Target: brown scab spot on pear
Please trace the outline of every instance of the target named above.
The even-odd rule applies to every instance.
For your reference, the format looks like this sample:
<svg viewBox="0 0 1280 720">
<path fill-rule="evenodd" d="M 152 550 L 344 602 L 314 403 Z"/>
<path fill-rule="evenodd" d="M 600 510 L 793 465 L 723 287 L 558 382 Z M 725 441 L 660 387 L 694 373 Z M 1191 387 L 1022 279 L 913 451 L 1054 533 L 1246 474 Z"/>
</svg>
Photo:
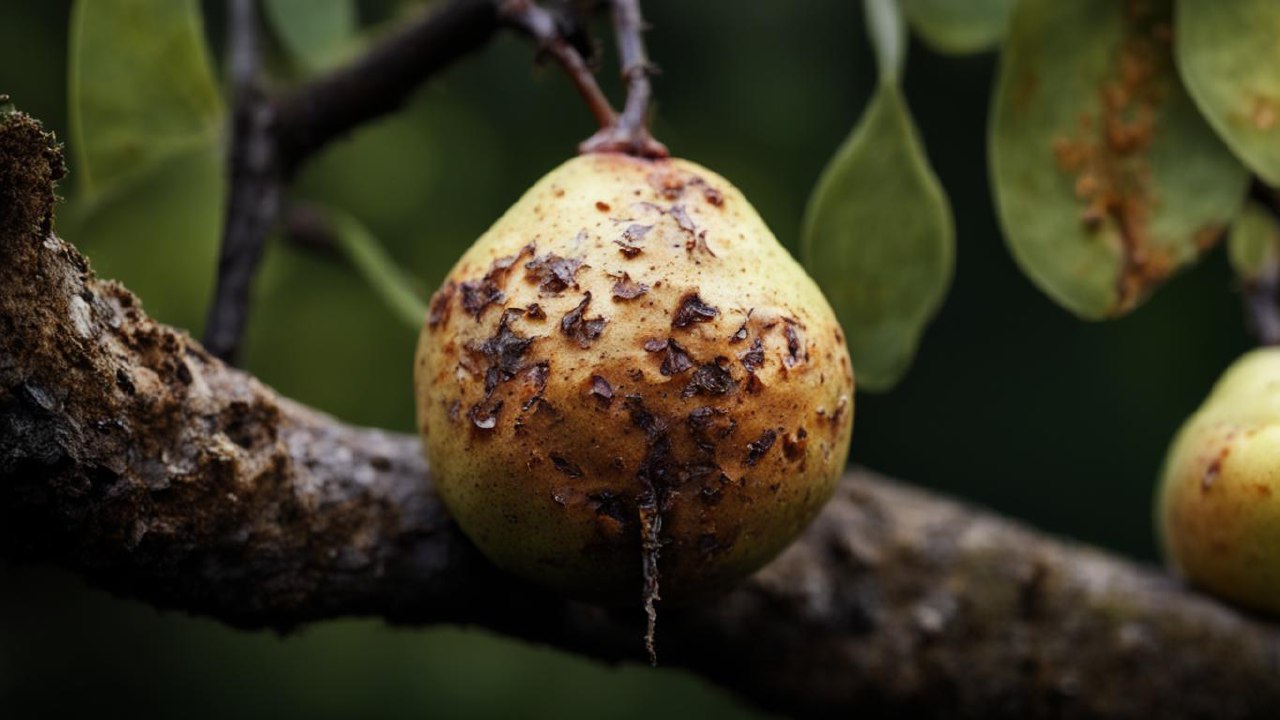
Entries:
<svg viewBox="0 0 1280 720">
<path fill-rule="evenodd" d="M 452 302 L 457 290 L 457 284 L 451 280 L 443 285 L 433 296 L 430 303 L 428 315 L 428 326 L 434 328 L 447 322 L 452 306 Z"/>
<path fill-rule="evenodd" d="M 644 238 L 654 225 L 633 224 L 624 230 L 622 237 L 614 241 L 620 248 L 620 252 L 628 259 L 633 258 L 640 254 L 643 250 L 641 244 Z"/>
<path fill-rule="evenodd" d="M 808 434 L 806 429 L 801 426 L 794 435 L 784 435 L 782 442 L 783 453 L 787 460 L 794 462 L 804 459 L 808 441 Z"/>
<path fill-rule="evenodd" d="M 484 364 L 484 398 L 469 409 L 468 417 L 477 428 L 484 430 L 494 429 L 504 401 L 492 396 L 498 386 L 515 378 L 518 373 L 525 369 L 524 358 L 535 338 L 523 336 L 511 329 L 510 321 L 524 312 L 517 309 L 508 309 L 502 315 L 494 335 L 482 342 L 469 342 L 466 349 Z"/>
<path fill-rule="evenodd" d="M 672 328 L 686 328 L 695 323 L 702 323 L 711 321 L 720 314 L 718 309 L 704 302 L 695 291 L 682 296 L 673 315 Z"/>
<path fill-rule="evenodd" d="M 669 338 L 665 340 L 652 339 L 645 342 L 644 348 L 648 353 L 663 353 L 662 359 L 659 371 L 663 376 L 671 376 L 680 374 L 694 367 L 695 363 L 683 346 L 673 339 Z"/>
<path fill-rule="evenodd" d="M 729 339 L 729 344 L 735 344 L 746 341 L 749 336 L 749 328 L 748 328 L 753 310 L 748 311 L 747 317 L 739 327 Z"/>
<path fill-rule="evenodd" d="M 787 318 L 785 322 L 783 331 L 787 341 L 788 354 L 784 359 L 784 364 L 789 368 L 794 367 L 807 359 L 807 353 L 804 349 L 802 340 L 796 328 L 798 323 L 794 320 Z"/>
<path fill-rule="evenodd" d="M 714 455 L 717 444 L 732 435 L 736 428 L 736 423 L 724 409 L 708 406 L 701 406 L 691 411 L 686 422 L 689 433 L 694 443 L 700 450 Z"/>
<path fill-rule="evenodd" d="M 736 388 L 736 383 L 729 369 L 729 359 L 720 355 L 712 362 L 701 365 L 694 371 L 688 384 L 682 392 L 682 397 L 690 397 L 703 394 L 716 396 L 728 394 Z"/>
<path fill-rule="evenodd" d="M 537 284 L 540 292 L 547 295 L 558 295 L 570 287 L 577 288 L 576 275 L 582 265 L 582 260 L 575 258 L 566 258 L 550 253 L 531 260 L 525 264 L 525 275 L 526 279 Z"/>
<path fill-rule="evenodd" d="M 592 296 L 590 292 L 586 292 L 582 301 L 562 318 L 560 327 L 563 334 L 573 340 L 582 348 L 588 348 L 602 333 L 607 323 L 606 319 L 601 316 L 588 319 L 583 317 L 590 304 Z"/>
<path fill-rule="evenodd" d="M 597 201 L 595 204 L 596 209 L 601 212 L 605 213 L 609 212 L 611 208 L 609 204 L 603 201 Z"/>
<path fill-rule="evenodd" d="M 505 299 L 504 288 L 511 268 L 518 260 L 527 255 L 533 255 L 536 247 L 531 243 L 523 246 L 517 254 L 500 258 L 494 261 L 489 270 L 481 279 L 463 282 L 460 286 L 461 296 L 461 303 L 465 311 L 473 316 L 477 322 L 481 320 L 485 311 L 489 306 Z"/>
<path fill-rule="evenodd" d="M 525 308 L 525 317 L 530 320 L 543 320 L 547 317 L 544 308 L 538 303 L 532 303 Z"/>
<path fill-rule="evenodd" d="M 753 375 L 765 365 L 765 354 L 762 341 L 758 336 L 749 348 L 738 356 L 741 363 L 746 371 Z"/>
<path fill-rule="evenodd" d="M 549 456 L 556 470 L 571 478 L 582 478 L 583 472 L 579 466 L 561 455 L 552 452 Z"/>
<path fill-rule="evenodd" d="M 775 443 L 777 436 L 777 432 L 772 429 L 764 431 L 758 439 L 749 443 L 747 447 L 748 452 L 745 461 L 746 466 L 754 466 L 769 450 Z"/>
<path fill-rule="evenodd" d="M 599 375 L 592 375 L 590 382 L 590 387 L 589 394 L 596 399 L 598 406 L 605 409 L 611 405 L 614 395 L 614 391 L 612 386 L 606 379 Z"/>
<path fill-rule="evenodd" d="M 632 300 L 645 294 L 649 291 L 650 287 L 646 284 L 634 281 L 629 274 L 624 272 L 621 276 L 617 278 L 612 288 L 612 295 L 614 299 L 623 301 Z"/>
</svg>

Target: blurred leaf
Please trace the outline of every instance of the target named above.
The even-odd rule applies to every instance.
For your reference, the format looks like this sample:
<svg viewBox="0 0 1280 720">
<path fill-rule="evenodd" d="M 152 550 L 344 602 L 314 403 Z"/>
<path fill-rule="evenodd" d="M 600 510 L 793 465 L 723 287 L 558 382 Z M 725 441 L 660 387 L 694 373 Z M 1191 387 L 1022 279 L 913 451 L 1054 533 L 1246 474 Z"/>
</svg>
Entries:
<svg viewBox="0 0 1280 720">
<path fill-rule="evenodd" d="M 990 129 L 990 149 L 995 197 L 1007 242 L 1020 267 L 1051 298 L 1082 318 L 1100 319 L 1124 314 L 1138 305 L 1158 285 L 1213 244 L 1241 206 L 1248 175 L 1199 114 L 1180 83 L 1172 62 L 1168 2 L 1126 3 L 1113 0 L 1020 0 L 1015 7 L 1003 52 Z"/>
<path fill-rule="evenodd" d="M 913 30 L 931 47 L 939 52 L 954 54 L 965 54 L 987 51 L 998 45 L 1005 32 L 1014 0 L 902 0 L 903 10 Z"/>
<path fill-rule="evenodd" d="M 1228 243 L 1228 255 L 1233 269 L 1240 278 L 1246 281 L 1253 281 L 1263 275 L 1274 274 L 1280 263 L 1280 223 L 1272 213 L 1261 205 L 1251 201 L 1244 208 L 1231 227 Z"/>
<path fill-rule="evenodd" d="M 266 14 L 276 34 L 299 65 L 312 72 L 332 67 L 343 59 L 357 35 L 357 15 L 353 0 L 265 0 Z"/>
<path fill-rule="evenodd" d="M 1191 95 L 1208 120 L 1239 158 L 1270 185 L 1280 185 L 1280 3 L 1275 0 L 1216 0 L 1212 2 L 1186 0 L 1177 3 L 1176 30 L 1176 52 L 1182 76 Z"/>
<path fill-rule="evenodd" d="M 78 0 L 73 7 L 71 24 L 69 101 L 73 141 L 79 158 L 75 168 L 86 196 L 94 196 L 109 188 L 125 184 L 181 154 L 216 145 L 222 124 L 223 105 L 212 73 L 197 0 Z"/>
<path fill-rule="evenodd" d="M 426 304 L 413 288 L 415 284 L 387 253 L 385 249 L 363 224 L 346 213 L 330 210 L 325 213 L 338 247 L 354 269 L 395 315 L 409 326 L 415 333 L 421 329 L 426 317 Z"/>
<path fill-rule="evenodd" d="M 806 266 L 829 299 L 845 331 L 860 388 L 885 391 L 894 385 L 908 368 L 924 328 L 939 307 L 949 285 L 954 265 L 954 231 L 950 208 L 940 184 L 929 167 L 901 91 L 893 84 L 883 82 L 859 123 L 831 161 L 817 185 L 807 210 L 802 243 Z"/>
</svg>

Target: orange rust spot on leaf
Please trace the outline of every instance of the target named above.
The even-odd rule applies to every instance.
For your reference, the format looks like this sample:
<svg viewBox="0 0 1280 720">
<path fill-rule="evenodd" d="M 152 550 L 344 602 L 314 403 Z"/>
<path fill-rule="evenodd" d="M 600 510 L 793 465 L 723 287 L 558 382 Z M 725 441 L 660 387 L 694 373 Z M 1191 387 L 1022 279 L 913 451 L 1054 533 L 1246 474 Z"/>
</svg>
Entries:
<svg viewBox="0 0 1280 720">
<path fill-rule="evenodd" d="M 1167 23 L 1153 20 L 1148 2 L 1133 0 L 1126 6 L 1129 26 L 1112 62 L 1111 75 L 1099 89 L 1100 110 L 1096 116 L 1081 114 L 1074 131 L 1054 140 L 1052 150 L 1059 169 L 1074 177 L 1073 192 L 1082 205 L 1079 221 L 1087 232 L 1096 232 L 1109 224 L 1119 240 L 1123 261 L 1116 283 L 1118 299 L 1113 312 L 1120 313 L 1134 306 L 1149 290 L 1173 272 L 1174 260 L 1167 248 L 1152 246 L 1149 228 L 1150 211 L 1156 200 L 1153 193 L 1149 154 L 1157 129 L 1157 112 L 1167 96 L 1166 79 L 1173 72 L 1167 45 L 1169 32 Z M 1202 239 L 1210 246 L 1216 235 Z"/>
</svg>

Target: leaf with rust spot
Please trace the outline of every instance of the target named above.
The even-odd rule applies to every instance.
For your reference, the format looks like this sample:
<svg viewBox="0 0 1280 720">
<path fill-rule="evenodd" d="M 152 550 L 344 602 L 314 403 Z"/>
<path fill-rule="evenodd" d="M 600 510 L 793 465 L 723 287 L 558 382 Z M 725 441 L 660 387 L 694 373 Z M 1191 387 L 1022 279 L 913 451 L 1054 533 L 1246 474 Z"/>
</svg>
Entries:
<svg viewBox="0 0 1280 720">
<path fill-rule="evenodd" d="M 1025 0 L 1016 5 L 1006 39 L 990 127 L 992 167 L 996 200 L 1007 243 L 1020 266 L 1045 293 L 1078 316 L 1093 320 L 1128 313 L 1175 271 L 1197 260 L 1217 228 L 1225 227 L 1240 208 L 1248 174 L 1202 118 L 1179 80 L 1173 60 L 1170 2 Z"/>
<path fill-rule="evenodd" d="M 1177 2 L 1175 42 L 1179 68 L 1190 95 L 1218 134 L 1245 164 L 1272 186 L 1280 185 L 1280 3 L 1275 0 L 1222 0 L 1206 1 Z"/>
</svg>

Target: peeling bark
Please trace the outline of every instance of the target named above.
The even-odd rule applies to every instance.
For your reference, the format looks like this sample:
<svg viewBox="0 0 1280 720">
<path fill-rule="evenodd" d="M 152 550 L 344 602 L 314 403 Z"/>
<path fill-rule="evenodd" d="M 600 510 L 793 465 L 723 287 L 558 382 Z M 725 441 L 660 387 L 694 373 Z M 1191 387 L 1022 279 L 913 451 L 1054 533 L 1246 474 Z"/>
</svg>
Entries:
<svg viewBox="0 0 1280 720">
<path fill-rule="evenodd" d="M 394 622 L 472 624 L 608 660 L 642 660 L 644 614 L 572 603 L 497 572 L 462 537 L 436 497 L 416 438 L 348 426 L 279 396 L 247 374 L 216 361 L 185 333 L 152 322 L 126 288 L 94 277 L 82 255 L 52 234 L 53 181 L 61 175 L 61 158 L 35 123 L 17 115 L 0 119 L 0 556 L 65 566 L 118 593 L 161 607 L 187 610 L 243 627 L 281 628 L 342 615 L 377 615 Z M 689 668 L 767 707 L 798 716 L 1055 717 L 1262 717 L 1280 707 L 1280 630 L 1187 590 L 1162 573 L 1042 534 L 981 511 L 855 470 L 809 530 L 771 565 L 731 592 L 690 608 L 663 608 L 662 662 Z"/>
</svg>

